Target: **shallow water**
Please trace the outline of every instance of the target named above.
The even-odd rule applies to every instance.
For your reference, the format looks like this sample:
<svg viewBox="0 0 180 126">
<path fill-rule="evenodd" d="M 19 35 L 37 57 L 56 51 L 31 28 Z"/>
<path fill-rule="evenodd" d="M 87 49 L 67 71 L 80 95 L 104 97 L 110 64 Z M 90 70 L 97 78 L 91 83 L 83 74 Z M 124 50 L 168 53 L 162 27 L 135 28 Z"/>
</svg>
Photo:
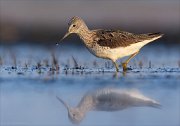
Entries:
<svg viewBox="0 0 180 126">
<path fill-rule="evenodd" d="M 60 70 L 58 74 L 53 74 L 50 70 L 52 62 L 51 52 L 48 48 L 33 46 L 35 47 L 28 46 L 16 46 L 11 48 L 3 46 L 0 49 L 0 55 L 3 59 L 3 63 L 0 67 L 0 125 L 4 126 L 5 125 L 28 125 L 33 126 L 46 125 L 50 126 L 55 125 L 63 126 L 74 125 L 69 121 L 67 112 L 64 106 L 56 99 L 56 95 L 60 97 L 65 101 L 72 106 L 76 106 L 82 97 L 86 92 L 105 87 L 114 87 L 120 89 L 134 89 L 139 90 L 143 94 L 157 101 L 162 105 L 161 109 L 146 107 L 135 107 L 113 112 L 93 111 L 88 112 L 86 116 L 80 125 L 104 125 L 147 126 L 176 126 L 180 125 L 180 68 L 178 65 L 180 54 L 180 50 L 175 47 L 171 48 L 166 52 L 167 47 L 153 46 L 149 46 L 142 49 L 140 54 L 129 64 L 133 70 L 127 72 L 125 76 L 123 74 L 121 70 L 116 77 L 114 74 L 114 69 L 112 66 L 111 62 L 97 58 L 88 53 L 85 48 L 69 47 L 55 47 L 55 55 L 57 58 L 60 66 Z M 16 55 L 17 69 L 12 69 L 13 63 L 12 56 L 9 50 L 10 50 Z M 78 69 L 74 68 L 74 62 L 72 59 L 72 54 L 78 64 Z M 49 62 L 49 67 L 44 67 L 43 62 L 46 58 Z M 37 62 L 41 62 L 42 66 L 40 68 L 36 68 Z M 144 65 L 139 65 L 140 60 Z M 27 66 L 23 65 L 27 62 Z"/>
</svg>

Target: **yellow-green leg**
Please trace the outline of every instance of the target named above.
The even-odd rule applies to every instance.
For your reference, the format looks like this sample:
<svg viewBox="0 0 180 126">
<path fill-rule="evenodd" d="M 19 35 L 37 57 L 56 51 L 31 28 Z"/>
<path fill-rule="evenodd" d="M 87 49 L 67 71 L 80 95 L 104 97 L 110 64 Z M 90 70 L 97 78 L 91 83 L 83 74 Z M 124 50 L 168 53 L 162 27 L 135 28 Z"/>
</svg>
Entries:
<svg viewBox="0 0 180 126">
<path fill-rule="evenodd" d="M 133 54 L 123 63 L 122 62 L 123 70 L 124 71 L 128 70 L 127 69 L 127 65 L 132 58 L 136 56 L 139 52 L 139 51 Z"/>
<path fill-rule="evenodd" d="M 120 71 L 119 70 L 118 64 L 114 61 L 112 59 L 112 61 L 116 68 L 116 72 Z"/>
</svg>

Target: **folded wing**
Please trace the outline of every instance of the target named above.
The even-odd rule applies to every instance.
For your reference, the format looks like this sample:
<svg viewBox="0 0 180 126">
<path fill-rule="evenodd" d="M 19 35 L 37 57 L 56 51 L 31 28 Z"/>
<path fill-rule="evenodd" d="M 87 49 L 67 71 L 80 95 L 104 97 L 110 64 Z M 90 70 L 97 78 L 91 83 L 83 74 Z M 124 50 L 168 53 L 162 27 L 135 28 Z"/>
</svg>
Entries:
<svg viewBox="0 0 180 126">
<path fill-rule="evenodd" d="M 97 39 L 98 37 L 97 44 L 100 44 L 98 45 L 111 48 L 124 47 L 125 47 L 135 43 L 141 42 L 145 40 L 150 40 L 156 37 L 162 36 L 162 34 L 158 33 L 139 34 L 135 34 L 131 33 L 118 30 L 115 31 L 111 30 L 96 30 L 95 33 L 96 31 Z"/>
</svg>

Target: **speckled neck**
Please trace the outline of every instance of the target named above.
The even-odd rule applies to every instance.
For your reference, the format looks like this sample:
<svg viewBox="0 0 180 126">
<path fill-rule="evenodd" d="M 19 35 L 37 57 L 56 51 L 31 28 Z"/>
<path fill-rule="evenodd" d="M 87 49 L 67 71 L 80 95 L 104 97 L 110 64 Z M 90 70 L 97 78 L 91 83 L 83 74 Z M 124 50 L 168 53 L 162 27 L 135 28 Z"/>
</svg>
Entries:
<svg viewBox="0 0 180 126">
<path fill-rule="evenodd" d="M 87 47 L 91 47 L 93 43 L 93 37 L 92 39 L 93 33 L 92 35 L 91 29 L 90 31 L 86 25 L 85 27 L 84 27 L 80 30 L 78 34 L 83 41 L 84 43 Z"/>
<path fill-rule="evenodd" d="M 77 107 L 82 113 L 85 113 L 93 109 L 94 108 L 94 104 L 95 104 L 92 96 L 85 96 L 80 102 Z"/>
</svg>

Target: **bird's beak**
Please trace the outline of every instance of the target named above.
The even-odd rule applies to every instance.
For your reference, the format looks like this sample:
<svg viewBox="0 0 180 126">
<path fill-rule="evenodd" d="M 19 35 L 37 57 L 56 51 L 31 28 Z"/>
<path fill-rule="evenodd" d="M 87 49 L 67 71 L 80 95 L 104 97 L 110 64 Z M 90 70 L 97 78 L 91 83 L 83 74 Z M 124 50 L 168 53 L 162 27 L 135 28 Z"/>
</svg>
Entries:
<svg viewBox="0 0 180 126">
<path fill-rule="evenodd" d="M 67 37 L 69 34 L 70 36 L 70 32 L 67 32 L 64 36 L 60 41 L 61 41 Z"/>
<path fill-rule="evenodd" d="M 67 109 L 69 112 L 69 107 L 62 99 L 57 96 L 56 97 Z"/>
</svg>

